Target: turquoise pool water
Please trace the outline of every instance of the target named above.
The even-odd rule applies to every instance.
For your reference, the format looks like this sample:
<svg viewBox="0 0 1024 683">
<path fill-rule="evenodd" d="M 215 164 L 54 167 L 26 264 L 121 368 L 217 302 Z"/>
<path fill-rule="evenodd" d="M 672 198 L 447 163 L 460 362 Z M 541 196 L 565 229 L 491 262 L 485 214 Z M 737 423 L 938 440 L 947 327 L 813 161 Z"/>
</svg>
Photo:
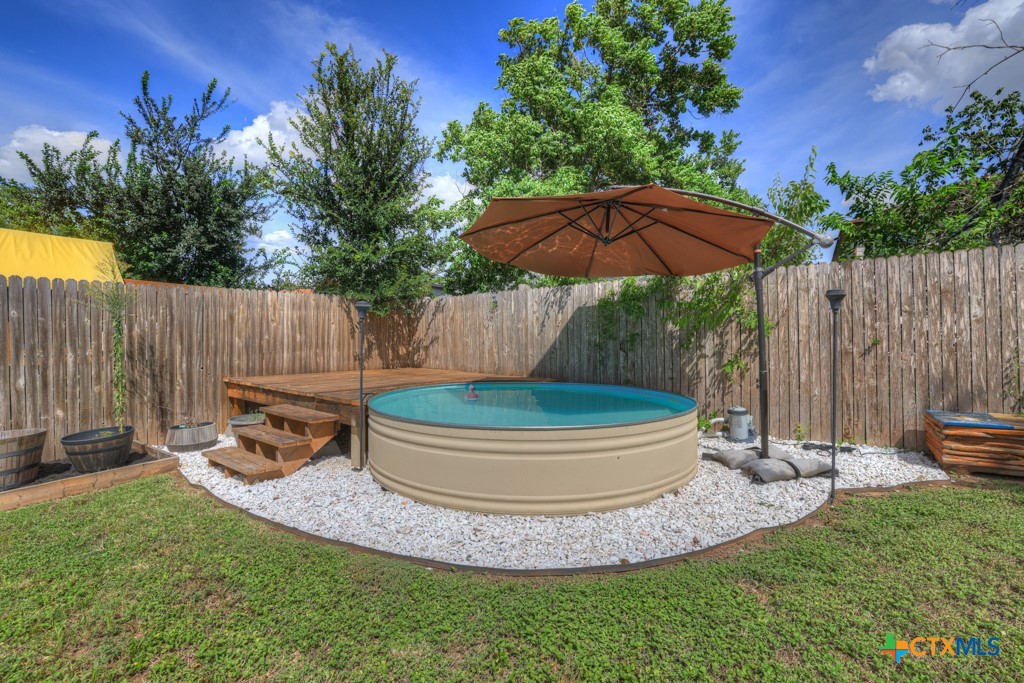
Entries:
<svg viewBox="0 0 1024 683">
<path fill-rule="evenodd" d="M 400 419 L 458 426 L 508 428 L 558 428 L 589 427 L 644 422 L 666 418 L 691 411 L 697 406 L 692 398 L 665 392 L 610 385 L 514 382 L 474 384 L 477 400 L 467 400 L 468 384 L 451 384 L 396 390 L 372 398 L 368 403 L 370 409 L 384 415 Z"/>
</svg>

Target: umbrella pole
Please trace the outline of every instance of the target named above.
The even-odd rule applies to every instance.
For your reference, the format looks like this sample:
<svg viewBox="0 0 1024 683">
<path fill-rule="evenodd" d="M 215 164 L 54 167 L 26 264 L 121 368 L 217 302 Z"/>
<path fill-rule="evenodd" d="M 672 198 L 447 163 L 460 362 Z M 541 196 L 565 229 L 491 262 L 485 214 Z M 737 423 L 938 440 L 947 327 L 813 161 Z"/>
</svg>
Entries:
<svg viewBox="0 0 1024 683">
<path fill-rule="evenodd" d="M 755 289 L 756 300 L 758 335 L 758 365 L 759 411 L 760 415 L 759 424 L 761 443 L 761 458 L 769 458 L 768 429 L 768 416 L 769 412 L 768 385 L 769 378 L 766 343 L 763 282 L 765 274 L 763 266 L 761 249 L 759 244 L 754 253 L 754 266 L 753 281 Z"/>
</svg>

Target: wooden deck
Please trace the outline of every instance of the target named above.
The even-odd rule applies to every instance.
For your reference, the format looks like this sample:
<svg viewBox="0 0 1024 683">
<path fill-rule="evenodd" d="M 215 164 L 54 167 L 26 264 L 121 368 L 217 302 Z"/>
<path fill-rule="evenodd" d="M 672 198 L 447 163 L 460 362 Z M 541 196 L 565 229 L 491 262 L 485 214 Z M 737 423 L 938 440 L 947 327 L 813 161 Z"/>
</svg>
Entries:
<svg viewBox="0 0 1024 683">
<path fill-rule="evenodd" d="M 274 405 L 284 403 L 337 414 L 343 423 L 351 427 L 351 450 L 353 467 L 363 467 L 362 452 L 359 440 L 359 371 L 354 371 L 246 377 L 228 377 L 224 379 L 234 415 L 243 414 L 246 403 L 261 405 Z M 374 395 L 401 388 L 450 383 L 475 383 L 491 381 L 546 381 L 537 378 L 418 368 L 366 370 L 364 374 L 364 394 Z"/>
</svg>

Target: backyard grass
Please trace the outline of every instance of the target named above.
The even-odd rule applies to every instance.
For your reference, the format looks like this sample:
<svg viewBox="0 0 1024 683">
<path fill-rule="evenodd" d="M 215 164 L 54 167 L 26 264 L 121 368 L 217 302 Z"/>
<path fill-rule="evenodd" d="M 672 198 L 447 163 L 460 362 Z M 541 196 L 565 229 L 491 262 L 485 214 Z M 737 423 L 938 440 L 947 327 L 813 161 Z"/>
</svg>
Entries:
<svg viewBox="0 0 1024 683">
<path fill-rule="evenodd" d="M 1024 664 L 1024 485 L 997 481 L 850 498 L 816 524 L 780 531 L 717 557 L 624 574 L 565 578 L 508 578 L 435 570 L 305 541 L 227 509 L 171 477 L 162 475 L 103 492 L 0 514 L 0 680 L 76 679 L 217 680 L 687 680 L 1018 680 Z M 914 636 L 999 636 L 1003 652 L 997 657 L 906 657 L 898 666 L 879 652 L 888 631 L 906 640 Z"/>
</svg>

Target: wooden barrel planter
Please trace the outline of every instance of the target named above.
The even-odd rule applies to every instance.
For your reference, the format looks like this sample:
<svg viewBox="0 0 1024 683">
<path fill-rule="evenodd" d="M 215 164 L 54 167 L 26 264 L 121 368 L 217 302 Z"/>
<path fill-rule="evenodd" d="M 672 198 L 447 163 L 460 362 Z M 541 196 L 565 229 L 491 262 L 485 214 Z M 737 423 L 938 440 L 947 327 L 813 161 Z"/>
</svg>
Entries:
<svg viewBox="0 0 1024 683">
<path fill-rule="evenodd" d="M 227 423 L 226 436 L 231 436 L 235 428 L 265 424 L 265 415 L 262 413 L 249 413 L 229 418 Z"/>
<path fill-rule="evenodd" d="M 88 473 L 120 467 L 126 464 L 130 457 L 134 431 L 134 427 L 128 426 L 121 429 L 114 427 L 95 429 L 66 436 L 60 440 L 66 456 L 76 470 L 83 473 Z"/>
<path fill-rule="evenodd" d="M 38 476 L 40 463 L 47 433 L 47 429 L 23 429 L 19 430 L 0 431 L 0 491 L 11 489 L 34 481 Z"/>
<path fill-rule="evenodd" d="M 172 452 L 182 452 L 202 450 L 209 448 L 217 444 L 218 438 L 218 432 L 214 422 L 202 422 L 192 425 L 186 424 L 174 425 L 168 429 L 165 439 L 165 448 Z"/>
</svg>

